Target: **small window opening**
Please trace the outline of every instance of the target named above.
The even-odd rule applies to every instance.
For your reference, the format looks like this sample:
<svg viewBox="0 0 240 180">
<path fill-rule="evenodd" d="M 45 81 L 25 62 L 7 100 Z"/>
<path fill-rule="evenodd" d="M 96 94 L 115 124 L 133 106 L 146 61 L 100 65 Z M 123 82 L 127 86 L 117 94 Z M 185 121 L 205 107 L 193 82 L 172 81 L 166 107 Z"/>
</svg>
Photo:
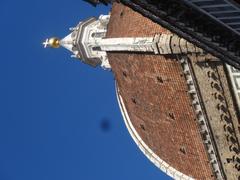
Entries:
<svg viewBox="0 0 240 180">
<path fill-rule="evenodd" d="M 141 130 L 142 128 L 145 132 L 145 126 L 142 124 L 140 124 Z"/>
<path fill-rule="evenodd" d="M 120 16 L 121 17 L 125 14 L 123 13 L 125 12 L 121 11 Z"/>
<path fill-rule="evenodd" d="M 103 32 L 95 32 L 97 33 L 93 33 L 92 32 L 91 37 L 100 38 L 105 36 L 105 33 Z"/>
<path fill-rule="evenodd" d="M 93 49 L 91 50 L 96 51 L 101 51 L 101 50 L 100 46 L 96 46 L 91 48 Z"/>
<path fill-rule="evenodd" d="M 133 98 L 131 99 L 134 104 L 136 104 L 136 102 L 135 98 Z"/>
<path fill-rule="evenodd" d="M 171 112 L 167 114 L 169 115 L 169 117 L 174 120 L 175 120 L 175 117 L 173 113 Z"/>
<path fill-rule="evenodd" d="M 180 146 L 180 152 L 184 154 L 186 154 L 186 148 L 182 146 L 181 148 Z"/>
<path fill-rule="evenodd" d="M 124 70 L 122 73 L 124 77 L 127 77 L 127 74 Z"/>
<path fill-rule="evenodd" d="M 163 81 L 162 77 L 157 76 L 157 80 L 159 83 L 163 83 Z"/>
</svg>

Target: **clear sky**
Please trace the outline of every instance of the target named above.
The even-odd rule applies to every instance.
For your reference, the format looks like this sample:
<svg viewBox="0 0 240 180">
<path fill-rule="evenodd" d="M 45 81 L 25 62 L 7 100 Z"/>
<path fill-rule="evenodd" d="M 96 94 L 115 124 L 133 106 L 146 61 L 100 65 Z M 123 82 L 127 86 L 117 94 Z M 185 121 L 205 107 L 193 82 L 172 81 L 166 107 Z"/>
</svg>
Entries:
<svg viewBox="0 0 240 180">
<path fill-rule="evenodd" d="M 115 94 L 113 73 L 98 68 L 94 69 L 70 57 L 70 53 L 64 49 L 44 49 L 41 44 L 46 38 L 53 35 L 63 37 L 69 33 L 68 28 L 74 26 L 81 20 L 91 16 L 97 16 L 108 13 L 109 8 L 103 6 L 95 8 L 85 2 L 77 0 L 0 0 L 1 39 L 0 50 L 1 54 L 0 69 L 0 180 L 133 180 L 166 180 L 170 178 L 165 175 L 148 160 L 137 147 L 127 131 L 120 113 Z"/>
</svg>

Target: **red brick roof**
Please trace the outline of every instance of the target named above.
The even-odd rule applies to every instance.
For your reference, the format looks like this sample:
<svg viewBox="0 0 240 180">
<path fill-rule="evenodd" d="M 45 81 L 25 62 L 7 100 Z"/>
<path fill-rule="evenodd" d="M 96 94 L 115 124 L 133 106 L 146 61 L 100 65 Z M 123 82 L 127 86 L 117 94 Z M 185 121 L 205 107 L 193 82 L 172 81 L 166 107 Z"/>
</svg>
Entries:
<svg viewBox="0 0 240 180">
<path fill-rule="evenodd" d="M 185 79 L 183 75 L 183 71 L 181 66 L 174 56 L 166 56 L 126 53 L 108 53 L 108 57 L 114 74 L 119 87 L 120 94 L 123 99 L 125 105 L 132 123 L 138 133 L 146 144 L 163 160 L 179 171 L 189 176 L 199 179 L 213 179 L 212 171 L 207 154 L 203 144 L 196 120 L 196 115 L 192 107 Z M 110 21 L 108 27 L 108 37 L 129 37 L 152 36 L 158 33 L 169 33 L 169 31 L 151 21 L 130 9 L 120 4 L 114 4 L 112 9 Z"/>
</svg>

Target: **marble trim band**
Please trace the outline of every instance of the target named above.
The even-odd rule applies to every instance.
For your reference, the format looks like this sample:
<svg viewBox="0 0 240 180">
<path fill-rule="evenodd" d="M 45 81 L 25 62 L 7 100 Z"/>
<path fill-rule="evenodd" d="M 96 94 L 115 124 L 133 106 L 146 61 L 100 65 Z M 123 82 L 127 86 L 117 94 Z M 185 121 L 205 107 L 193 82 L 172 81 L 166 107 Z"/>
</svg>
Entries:
<svg viewBox="0 0 240 180">
<path fill-rule="evenodd" d="M 135 129 L 131 121 L 129 116 L 122 98 L 120 94 L 119 95 L 119 91 L 116 81 L 115 83 L 116 93 L 118 102 L 124 121 L 127 128 L 131 136 L 137 145 L 147 158 L 153 163 L 162 171 L 171 177 L 177 180 L 193 180 L 193 178 L 182 173 L 171 166 L 164 161 L 149 148 L 141 138 L 140 136 Z"/>
</svg>

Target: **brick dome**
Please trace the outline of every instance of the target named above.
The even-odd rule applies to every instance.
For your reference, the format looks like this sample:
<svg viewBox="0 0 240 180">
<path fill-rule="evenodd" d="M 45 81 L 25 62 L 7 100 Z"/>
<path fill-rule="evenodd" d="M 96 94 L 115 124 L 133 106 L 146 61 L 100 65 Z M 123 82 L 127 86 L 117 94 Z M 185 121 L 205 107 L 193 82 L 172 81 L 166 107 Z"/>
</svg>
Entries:
<svg viewBox="0 0 240 180">
<path fill-rule="evenodd" d="M 205 146 L 201 130 L 199 127 L 198 116 L 193 105 L 186 78 L 179 57 L 172 55 L 161 56 L 159 55 L 127 53 L 108 52 L 108 56 L 117 84 L 117 92 L 120 106 L 128 128 L 135 141 L 148 158 L 152 161 L 162 170 L 174 178 L 183 179 L 193 178 L 200 179 L 216 179 L 214 173 L 215 169 L 208 151 Z M 171 33 L 166 29 L 153 22 L 127 7 L 121 4 L 114 3 L 112 8 L 110 21 L 108 25 L 107 37 L 143 37 L 152 36 L 158 33 Z"/>
<path fill-rule="evenodd" d="M 119 87 L 119 91 L 130 117 L 131 121 L 137 132 L 148 146 L 162 159 L 176 169 L 189 176 L 197 178 L 211 179 L 212 173 L 210 165 L 197 127 L 195 114 L 191 106 L 191 102 L 187 93 L 187 89 L 181 66 L 174 56 L 160 56 L 140 54 L 110 53 L 108 55 L 110 63 Z M 167 30 L 154 23 L 128 8 L 119 4 L 113 6 L 110 20 L 108 28 L 108 37 L 129 37 L 152 36 L 157 33 L 169 33 Z"/>
</svg>

